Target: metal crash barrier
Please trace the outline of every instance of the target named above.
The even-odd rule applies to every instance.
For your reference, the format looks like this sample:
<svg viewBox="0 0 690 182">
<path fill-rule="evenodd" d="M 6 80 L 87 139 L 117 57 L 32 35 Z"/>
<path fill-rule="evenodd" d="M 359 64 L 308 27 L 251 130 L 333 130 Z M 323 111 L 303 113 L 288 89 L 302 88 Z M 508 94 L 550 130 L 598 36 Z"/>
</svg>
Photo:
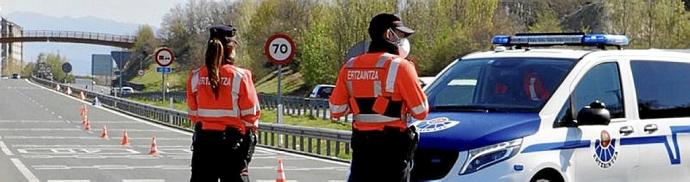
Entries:
<svg viewBox="0 0 690 182">
<path fill-rule="evenodd" d="M 279 124 L 267 124 L 259 122 L 258 144 L 265 147 L 329 159 L 347 162 L 351 155 L 350 141 L 351 135 L 351 131 L 304 127 Z M 102 106 L 144 119 L 168 126 L 188 131 L 192 131 L 191 122 L 188 117 L 186 112 L 139 103 L 124 99 L 107 95 L 97 93 L 64 84 L 57 83 L 47 80 L 31 76 L 30 80 L 50 89 L 55 90 L 58 84 L 61 88 L 61 93 L 66 94 L 65 91 L 69 86 L 72 92 L 70 96 L 79 98 L 82 91 L 87 101 L 93 103 L 97 97 Z"/>
</svg>

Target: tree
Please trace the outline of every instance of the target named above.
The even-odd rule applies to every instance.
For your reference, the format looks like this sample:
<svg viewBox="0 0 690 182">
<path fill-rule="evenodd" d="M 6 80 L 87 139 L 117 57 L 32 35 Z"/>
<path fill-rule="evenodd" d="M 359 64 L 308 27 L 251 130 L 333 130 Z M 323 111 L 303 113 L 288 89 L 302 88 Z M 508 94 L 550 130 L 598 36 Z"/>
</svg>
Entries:
<svg viewBox="0 0 690 182">
<path fill-rule="evenodd" d="M 135 34 L 137 38 L 134 44 L 133 48 L 130 49 L 131 54 L 130 59 L 125 66 L 124 78 L 127 80 L 134 78 L 137 74 L 139 69 L 146 69 L 149 65 L 153 63 L 153 59 L 151 56 L 154 52 L 156 48 L 160 45 L 159 41 L 155 35 L 152 27 L 148 25 L 141 25 Z"/>
<path fill-rule="evenodd" d="M 535 23 L 529 26 L 529 32 L 561 32 L 560 21 L 556 16 L 556 14 L 553 10 L 547 9 L 546 9 L 537 13 L 536 19 Z"/>
</svg>

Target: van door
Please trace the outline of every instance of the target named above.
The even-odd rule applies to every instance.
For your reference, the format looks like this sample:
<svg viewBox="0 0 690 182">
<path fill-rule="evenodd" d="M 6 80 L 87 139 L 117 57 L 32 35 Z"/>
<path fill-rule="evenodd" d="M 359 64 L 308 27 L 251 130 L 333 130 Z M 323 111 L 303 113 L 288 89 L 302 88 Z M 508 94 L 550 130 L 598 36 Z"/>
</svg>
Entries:
<svg viewBox="0 0 690 182">
<path fill-rule="evenodd" d="M 644 181 L 690 181 L 690 133 L 690 63 L 684 62 L 671 62 L 643 60 L 631 60 L 630 65 L 635 86 L 637 107 L 639 117 L 637 130 L 641 132 L 641 136 L 621 141 L 623 145 L 637 146 L 642 154 L 640 158 L 640 165 L 637 174 L 637 179 Z"/>
<path fill-rule="evenodd" d="M 631 124 L 627 121 L 624 102 L 624 93 L 622 87 L 618 62 L 610 61 L 594 66 L 584 74 L 573 90 L 559 117 L 559 123 L 573 123 L 579 110 L 597 100 L 604 103 L 611 116 L 611 122 L 607 125 L 591 125 L 567 126 L 569 135 L 574 137 L 569 137 L 570 143 L 583 144 L 588 147 L 574 149 L 573 159 L 569 159 L 570 167 L 566 170 L 572 170 L 573 181 L 634 181 L 633 167 L 637 164 L 638 152 L 635 148 L 620 146 L 620 139 L 634 136 Z"/>
</svg>

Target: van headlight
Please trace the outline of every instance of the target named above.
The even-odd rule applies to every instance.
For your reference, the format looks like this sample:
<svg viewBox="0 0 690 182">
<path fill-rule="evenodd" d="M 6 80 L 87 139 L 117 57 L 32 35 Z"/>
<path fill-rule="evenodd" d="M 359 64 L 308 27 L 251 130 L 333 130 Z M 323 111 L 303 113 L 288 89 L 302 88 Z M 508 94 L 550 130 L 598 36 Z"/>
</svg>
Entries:
<svg viewBox="0 0 690 182">
<path fill-rule="evenodd" d="M 519 151 L 520 147 L 522 143 L 522 138 L 514 140 L 491 145 L 474 149 L 469 150 L 469 154 L 468 159 L 459 174 L 462 175 L 469 174 L 502 161 L 510 158 L 516 155 Z"/>
</svg>

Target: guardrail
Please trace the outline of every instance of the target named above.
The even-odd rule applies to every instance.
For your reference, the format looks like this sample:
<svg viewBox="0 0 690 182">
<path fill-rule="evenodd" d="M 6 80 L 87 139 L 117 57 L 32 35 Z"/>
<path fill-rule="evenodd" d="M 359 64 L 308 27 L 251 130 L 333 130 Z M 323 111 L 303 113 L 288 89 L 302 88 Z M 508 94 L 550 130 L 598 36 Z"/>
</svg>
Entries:
<svg viewBox="0 0 690 182">
<path fill-rule="evenodd" d="M 310 115 L 317 118 L 330 119 L 330 114 L 328 101 L 327 99 L 313 98 L 307 98 L 291 96 L 282 96 L 283 110 L 283 114 L 296 116 L 301 115 Z M 263 109 L 276 110 L 278 109 L 278 97 L 275 95 L 263 94 L 259 94 L 259 100 Z M 161 100 L 162 95 L 158 92 L 148 92 L 144 93 L 136 93 L 124 95 L 123 97 L 127 97 L 142 98 L 154 100 Z M 173 98 L 177 101 L 182 101 L 186 100 L 184 92 L 170 92 L 165 95 Z M 339 122 L 348 122 L 352 120 L 352 116 L 348 114 L 348 116 L 340 118 Z"/>
<path fill-rule="evenodd" d="M 305 127 L 276 124 L 270 124 L 260 123 L 258 133 L 259 145 L 266 147 L 298 153 L 347 162 L 350 157 L 350 144 L 351 132 L 338 130 Z M 97 93 L 63 84 L 56 83 L 48 80 L 32 77 L 31 80 L 50 89 L 56 89 L 57 85 L 60 85 L 62 94 L 68 87 L 73 91 L 70 96 L 77 97 L 83 92 L 87 101 L 92 102 L 97 98 L 105 108 L 106 107 L 120 111 L 133 116 L 145 119 L 168 126 L 190 131 L 192 131 L 191 122 L 188 118 L 187 113 L 179 111 L 130 101 L 125 99 Z"/>
</svg>

